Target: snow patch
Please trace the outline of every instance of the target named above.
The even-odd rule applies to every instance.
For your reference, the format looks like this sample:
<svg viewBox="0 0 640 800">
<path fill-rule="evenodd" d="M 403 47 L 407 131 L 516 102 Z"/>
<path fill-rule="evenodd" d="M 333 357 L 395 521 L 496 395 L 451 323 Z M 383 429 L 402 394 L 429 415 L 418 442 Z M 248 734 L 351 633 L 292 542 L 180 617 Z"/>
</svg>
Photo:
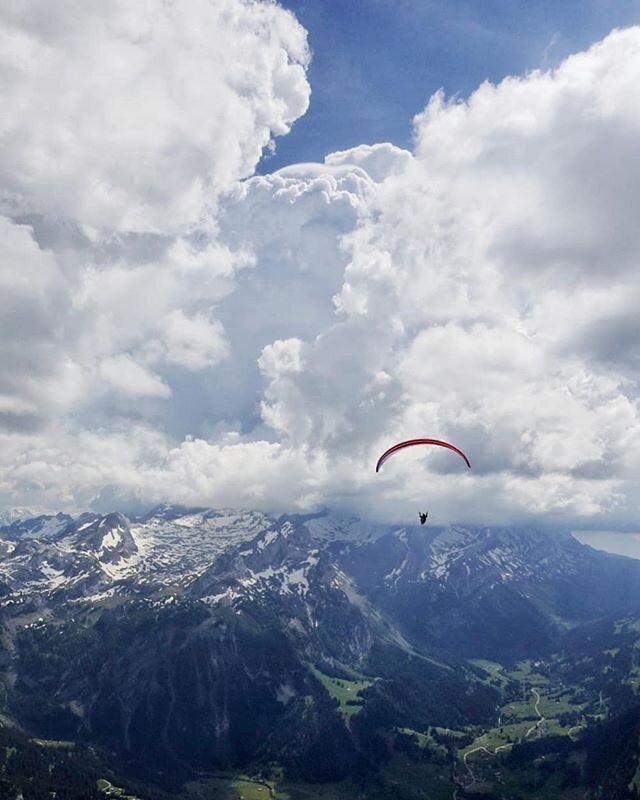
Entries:
<svg viewBox="0 0 640 800">
<path fill-rule="evenodd" d="M 274 541 L 278 538 L 278 531 L 270 531 L 265 535 L 264 539 L 260 540 L 257 545 L 259 550 L 263 550 L 267 547 Z"/>
<path fill-rule="evenodd" d="M 122 543 L 122 539 L 120 533 L 120 528 L 115 529 L 111 529 L 102 539 L 101 546 L 102 551 L 115 549 L 118 545 Z"/>
</svg>

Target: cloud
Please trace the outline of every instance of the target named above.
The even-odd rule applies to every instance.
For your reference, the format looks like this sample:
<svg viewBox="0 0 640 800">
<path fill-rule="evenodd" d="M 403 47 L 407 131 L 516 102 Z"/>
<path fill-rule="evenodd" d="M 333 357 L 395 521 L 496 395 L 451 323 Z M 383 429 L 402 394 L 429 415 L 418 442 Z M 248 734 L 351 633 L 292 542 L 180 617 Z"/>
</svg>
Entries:
<svg viewBox="0 0 640 800">
<path fill-rule="evenodd" d="M 300 373 L 303 369 L 302 344 L 301 340 L 296 338 L 285 340 L 277 340 L 272 344 L 265 347 L 258 361 L 258 365 L 262 373 L 270 379 L 276 379 L 282 375 Z"/>
<path fill-rule="evenodd" d="M 339 151 L 329 154 L 324 160 L 325 165 L 331 167 L 348 165 L 361 167 L 374 182 L 382 182 L 391 175 L 401 173 L 411 160 L 411 154 L 407 151 L 388 143 L 382 143 L 374 145 L 362 145 L 343 151 Z"/>
<path fill-rule="evenodd" d="M 192 370 L 199 370 L 209 366 L 214 366 L 228 355 L 228 346 L 225 340 L 220 322 L 214 319 L 208 319 L 206 315 L 198 314 L 189 318 L 181 309 L 175 309 L 165 319 L 163 323 L 166 352 L 165 357 L 166 361 Z"/>
<path fill-rule="evenodd" d="M 374 492 L 364 474 L 379 452 L 395 440 L 419 434 L 449 437 L 472 453 L 473 473 L 457 478 L 445 454 L 415 454 L 397 461 L 377 485 L 386 502 L 373 501 L 383 514 L 426 491 L 444 518 L 512 518 L 535 514 L 574 516 L 638 514 L 633 463 L 640 432 L 637 373 L 628 368 L 637 348 L 633 313 L 638 301 L 637 260 L 639 230 L 633 218 L 640 120 L 635 105 L 640 67 L 640 30 L 618 31 L 588 51 L 567 59 L 557 70 L 481 86 L 465 103 L 436 95 L 416 121 L 416 152 L 381 183 L 357 229 L 342 240 L 350 258 L 335 304 L 342 318 L 313 340 L 301 345 L 306 369 L 294 375 L 274 375 L 266 392 L 265 419 L 296 441 L 308 437 L 339 462 L 344 441 L 362 455 L 352 479 L 369 503 Z"/>
<path fill-rule="evenodd" d="M 225 388 L 208 397 L 209 410 L 226 419 L 236 418 L 244 429 L 259 422 L 259 409 L 265 384 L 257 363 L 264 348 L 277 340 L 314 338 L 335 321 L 334 295 L 340 290 L 349 255 L 341 246 L 342 237 L 355 229 L 375 191 L 375 184 L 361 168 L 349 164 L 331 167 L 315 164 L 302 164 L 265 176 L 257 176 L 241 183 L 221 200 L 217 221 L 219 236 L 232 253 L 250 253 L 250 267 L 236 271 L 233 291 L 220 301 L 217 311 L 229 341 L 230 355 L 216 370 L 217 385 Z"/>
<path fill-rule="evenodd" d="M 0 81 L 12 78 L 26 99 L 25 113 L 0 124 L 0 167 L 5 211 L 0 309 L 4 381 L 0 386 L 0 501 L 55 509 L 167 501 L 283 509 L 336 506 L 386 519 L 414 518 L 416 509 L 428 506 L 439 521 L 503 521 L 543 515 L 548 520 L 606 522 L 606 528 L 638 518 L 640 443 L 637 328 L 639 235 L 634 210 L 638 180 L 640 29 L 620 30 L 554 69 L 481 86 L 466 101 L 435 95 L 415 121 L 415 147 L 411 153 L 383 143 L 330 154 L 323 164 L 292 165 L 271 175 L 249 177 L 271 136 L 284 133 L 308 102 L 305 34 L 292 17 L 273 4 L 220 0 L 180 7 L 150 4 L 144 11 L 114 4 L 72 15 L 65 3 L 38 15 L 15 6 L 1 12 L 8 44 Z M 473 470 L 463 470 L 445 453 L 416 449 L 390 460 L 376 476 L 375 459 L 391 442 L 416 435 L 448 437 L 470 454 Z M 49 135 L 29 115 L 51 91 L 53 75 L 63 88 Z M 112 122 L 133 106 L 132 125 L 119 139 Z M 76 81 L 61 80 L 67 48 Z M 210 47 L 211 30 L 225 33 L 220 51 Z M 86 55 L 106 43 L 92 71 Z M 149 67 L 161 46 L 167 54 L 162 66 Z M 123 73 L 143 82 L 123 89 Z M 103 105 L 90 113 L 96 95 Z"/>
<path fill-rule="evenodd" d="M 0 129 L 0 207 L 8 215 L 0 221 L 0 312 L 2 369 L 0 425 L 8 430 L 43 428 L 72 416 L 86 424 L 103 426 L 133 411 L 122 401 L 127 397 L 170 398 L 176 370 L 206 371 L 228 356 L 228 344 L 215 307 L 234 287 L 235 274 L 252 263 L 239 242 L 232 251 L 216 235 L 215 208 L 220 196 L 253 170 L 272 137 L 284 134 L 308 105 L 306 33 L 291 14 L 272 3 L 238 0 L 197 0 L 186 8 L 154 0 L 139 8 L 114 0 L 95 9 L 64 1 L 55 5 L 17 3 L 0 10 L 0 85 L 5 103 Z M 157 417 L 163 407 L 156 404 L 135 411 Z"/>
<path fill-rule="evenodd" d="M 252 172 L 271 136 L 284 134 L 308 106 L 309 90 L 304 71 L 309 58 L 305 32 L 292 16 L 274 4 L 239 0 L 195 0 L 186 6 L 155 0 L 135 7 L 125 0 L 114 0 L 89 8 L 68 0 L 53 4 L 43 1 L 5 5 L 0 12 L 0 92 L 4 100 L 0 132 L 0 179 L 4 212 L 38 212 L 48 217 L 68 217 L 92 228 L 125 231 L 173 232 L 196 221 L 205 203 L 213 203 L 218 193 Z"/>
<path fill-rule="evenodd" d="M 30 227 L 16 224 L 7 218 L 0 217 L 0 364 L 0 429 L 13 427 L 31 429 L 40 427 L 48 414 L 61 411 L 75 396 L 78 389 L 75 371 L 60 348 L 60 342 L 64 337 L 65 320 L 70 306 L 67 283 L 54 255 L 41 250 L 34 240 Z"/>
<path fill-rule="evenodd" d="M 125 354 L 104 359 L 99 366 L 99 373 L 108 386 L 117 392 L 134 397 L 169 397 L 171 393 L 170 389 L 160 378 L 138 363 L 130 356 Z"/>
<path fill-rule="evenodd" d="M 190 437 L 174 446 L 159 432 L 141 424 L 129 423 L 108 431 L 77 430 L 61 426 L 51 430 L 46 440 L 14 434 L 4 437 L 0 460 L 3 479 L 0 483 L 0 498 L 7 499 L 19 493 L 31 507 L 39 500 L 45 508 L 67 509 L 120 507 L 126 510 L 136 509 L 171 498 L 173 502 L 192 504 L 208 503 L 219 506 L 286 507 L 291 501 L 291 484 L 298 486 L 298 501 L 302 485 L 312 486 L 313 460 L 273 442 L 244 440 L 230 432 L 217 443 Z"/>
</svg>

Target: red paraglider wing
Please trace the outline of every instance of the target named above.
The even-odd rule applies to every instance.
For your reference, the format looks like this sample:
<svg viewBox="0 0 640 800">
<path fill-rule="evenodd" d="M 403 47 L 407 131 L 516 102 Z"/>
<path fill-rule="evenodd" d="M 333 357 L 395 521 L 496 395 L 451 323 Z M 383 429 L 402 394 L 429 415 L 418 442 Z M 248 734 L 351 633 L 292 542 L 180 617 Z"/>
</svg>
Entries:
<svg viewBox="0 0 640 800">
<path fill-rule="evenodd" d="M 470 462 L 467 456 L 458 448 L 452 444 L 441 440 L 426 438 L 419 438 L 400 442 L 394 445 L 383 453 L 379 459 L 376 466 L 376 472 L 378 472 L 385 461 L 396 452 L 402 449 L 416 445 L 422 445 L 426 444 L 435 445 L 447 448 L 455 452 L 463 458 L 469 468 L 471 468 Z"/>
</svg>

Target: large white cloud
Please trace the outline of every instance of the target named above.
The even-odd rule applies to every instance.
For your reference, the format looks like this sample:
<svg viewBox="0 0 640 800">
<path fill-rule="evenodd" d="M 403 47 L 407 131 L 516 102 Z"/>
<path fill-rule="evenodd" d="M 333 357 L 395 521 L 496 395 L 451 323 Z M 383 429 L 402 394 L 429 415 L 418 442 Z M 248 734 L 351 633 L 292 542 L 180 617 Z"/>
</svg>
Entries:
<svg viewBox="0 0 640 800">
<path fill-rule="evenodd" d="M 38 18 L 24 11 L 10 13 L 10 41 L 23 92 L 36 105 L 50 88 L 49 73 L 19 60 L 29 47 L 51 49 L 50 65 L 61 64 L 63 43 L 76 59 L 76 81 L 53 116 L 61 130 L 78 132 L 52 173 L 60 141 L 36 130 L 27 115 L 0 128 L 10 148 L 21 138 L 26 148 L 0 160 L 5 212 L 29 216 L 32 229 L 8 220 L 5 251 L 19 253 L 33 276 L 24 318 L 37 321 L 33 355 L 0 391 L 0 502 L 62 508 L 142 504 L 162 500 L 286 509 L 336 505 L 396 520 L 428 504 L 437 520 L 495 521 L 539 515 L 567 521 L 587 517 L 612 525 L 637 518 L 640 467 L 638 227 L 634 210 L 640 167 L 640 29 L 621 31 L 555 69 L 480 87 L 466 102 L 435 95 L 416 121 L 413 153 L 383 143 L 330 154 L 323 164 L 304 164 L 246 180 L 271 135 L 282 133 L 307 106 L 304 32 L 274 4 L 218 0 L 179 8 L 150 5 L 152 16 L 112 4 L 70 21 L 65 3 Z M 450 437 L 470 453 L 474 469 L 468 472 L 446 453 L 405 452 L 374 475 L 375 458 L 390 442 L 415 435 Z M 115 55 L 145 85 L 123 92 L 105 90 L 104 112 L 86 115 L 86 104 Z M 139 117 L 116 153 L 106 117 L 140 99 L 154 106 Z M 76 193 L 75 182 L 95 142 L 102 142 L 86 189 Z M 104 37 L 113 45 L 90 72 L 81 61 Z M 158 176 L 136 171 L 138 146 L 147 146 Z M 225 31 L 225 44 L 209 63 L 207 30 Z M 9 364 L 24 345 L 18 329 L 2 354 Z M 186 97 L 174 97 L 174 77 L 192 75 Z M 185 155 L 173 161 L 163 147 L 176 136 Z M 22 290 L 8 266 L 5 281 L 19 304 Z M 172 65 L 151 66 L 161 45 Z M 207 68 L 194 78 L 193 69 L 204 60 Z"/>
<path fill-rule="evenodd" d="M 49 433 L 46 439 L 25 436 L 18 433 L 2 436 L 0 498 L 12 498 L 17 486 L 28 507 L 75 510 L 90 507 L 106 510 L 121 507 L 139 509 L 168 498 L 177 503 L 228 506 L 287 507 L 291 500 L 291 486 L 297 486 L 296 498 L 300 501 L 302 485 L 313 486 L 313 462 L 302 453 L 285 449 L 280 444 L 263 441 L 245 441 L 231 431 L 214 443 L 189 437 L 179 444 L 173 444 L 160 432 L 142 424 L 128 423 L 107 431 L 59 427 Z"/>
<path fill-rule="evenodd" d="M 186 4 L 152 0 L 144 3 L 110 0 L 96 4 L 17 0 L 0 8 L 0 93 L 4 99 L 0 127 L 0 179 L 4 209 L 68 217 L 94 228 L 165 233 L 193 223 L 204 206 L 240 177 L 251 174 L 271 136 L 285 133 L 307 107 L 309 91 L 304 72 L 308 57 L 305 32 L 292 16 L 274 4 L 253 0 L 194 0 Z"/>
<path fill-rule="evenodd" d="M 64 1 L 56 4 L 15 2 L 0 9 L 0 85 L 4 108 L 0 124 L 0 208 L 4 210 L 0 250 L 0 318 L 2 326 L 2 374 L 0 428 L 39 428 L 88 413 L 105 425 L 110 415 L 131 415 L 134 398 L 169 399 L 171 374 L 207 370 L 229 356 L 229 346 L 215 307 L 233 288 L 235 274 L 252 263 L 240 244 L 231 249 L 218 241 L 213 211 L 220 195 L 253 169 L 273 136 L 283 134 L 308 105 L 306 33 L 292 15 L 274 4 L 249 0 L 200 0 L 186 5 L 154 1 L 138 6 L 114 0 L 95 6 Z"/>
<path fill-rule="evenodd" d="M 336 304 L 343 318 L 313 341 L 297 344 L 305 368 L 270 376 L 264 416 L 294 441 L 309 436 L 340 460 L 343 441 L 363 457 L 354 460 L 351 481 L 383 513 L 391 513 L 403 501 L 435 503 L 444 518 L 512 517 L 540 513 L 564 516 L 637 515 L 637 471 L 640 418 L 638 405 L 637 332 L 639 230 L 634 210 L 640 150 L 640 30 L 616 32 L 589 51 L 570 58 L 555 71 L 484 85 L 464 103 L 436 95 L 416 121 L 415 156 L 380 186 L 367 217 L 344 242 L 351 256 Z M 457 476 L 455 463 L 441 455 L 402 454 L 372 486 L 365 473 L 379 450 L 395 440 L 419 435 L 449 436 L 472 452 L 473 474 Z"/>
<path fill-rule="evenodd" d="M 41 250 L 33 239 L 31 228 L 0 217 L 0 428 L 32 429 L 40 426 L 42 419 L 50 413 L 62 413 L 78 394 L 77 370 L 65 355 L 61 342 L 65 335 L 65 321 L 71 305 L 67 283 L 53 254 Z"/>
</svg>

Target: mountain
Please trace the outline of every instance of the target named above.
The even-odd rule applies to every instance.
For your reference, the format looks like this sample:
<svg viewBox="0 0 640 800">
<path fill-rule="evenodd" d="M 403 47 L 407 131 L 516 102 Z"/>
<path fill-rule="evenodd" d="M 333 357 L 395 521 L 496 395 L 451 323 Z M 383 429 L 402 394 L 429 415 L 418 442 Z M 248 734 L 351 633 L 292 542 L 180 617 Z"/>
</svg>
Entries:
<svg viewBox="0 0 640 800">
<path fill-rule="evenodd" d="M 316 625 L 313 600 L 321 587 L 336 587 L 369 621 L 383 627 L 394 640 L 449 657 L 519 658 L 528 655 L 540 655 L 554 645 L 567 626 L 610 615 L 622 615 L 637 610 L 640 604 L 640 561 L 609 555 L 583 545 L 566 532 L 543 533 L 528 529 L 480 528 L 402 528 L 395 530 L 368 529 L 356 537 L 347 524 L 342 540 L 335 535 L 335 521 L 316 517 L 310 519 L 285 517 L 250 543 L 229 550 L 198 577 L 189 590 L 192 595 L 211 602 L 240 603 L 267 597 L 281 601 L 295 597 L 307 603 L 310 626 Z"/>
<path fill-rule="evenodd" d="M 523 692 L 517 665 L 500 675 L 478 658 L 509 665 L 526 658 L 549 664 L 545 673 L 597 706 L 595 689 L 561 653 L 573 636 L 577 650 L 590 650 L 589 640 L 578 642 L 579 633 L 640 611 L 640 562 L 596 551 L 560 531 L 543 532 L 528 528 L 384 526 L 330 514 L 270 516 L 257 512 L 162 506 L 132 520 L 119 513 L 41 516 L 13 521 L 0 527 L 0 618 L 7 699 L 4 714 L 37 737 L 103 744 L 124 773 L 175 788 L 185 780 L 206 771 L 280 767 L 290 779 L 317 781 L 370 777 L 391 768 L 398 758 L 417 758 L 436 781 L 450 781 L 458 747 L 501 718 L 501 704 Z M 438 731 L 428 765 L 422 731 Z"/>
<path fill-rule="evenodd" d="M 142 517 L 129 520 L 121 513 L 40 516 L 0 526 L 0 573 L 5 607 L 30 601 L 45 607 L 75 600 L 90 602 L 112 597 L 153 596 L 154 592 L 171 590 L 216 605 L 269 596 L 277 602 L 314 593 L 321 587 L 336 587 L 362 613 L 394 628 L 394 636 L 405 637 L 417 645 L 458 655 L 518 655 L 548 647 L 563 626 L 635 610 L 640 582 L 640 562 L 596 551 L 563 532 L 544 533 L 531 529 L 454 527 L 447 528 L 389 527 L 331 515 L 285 516 L 277 520 L 259 512 L 161 506 Z"/>
<path fill-rule="evenodd" d="M 142 518 L 130 520 L 120 513 L 102 515 L 87 513 L 73 517 L 61 514 L 19 520 L 0 527 L 0 580 L 7 587 L 11 596 L 5 603 L 16 604 L 39 598 L 37 603 L 46 605 L 49 600 L 97 600 L 106 596 L 148 593 L 166 586 L 181 586 L 226 548 L 241 541 L 248 540 L 273 525 L 274 520 L 261 513 L 160 506 Z"/>
<path fill-rule="evenodd" d="M 566 532 L 542 533 L 533 529 L 478 528 L 431 529 L 426 535 L 418 528 L 395 531 L 374 541 L 347 546 L 339 558 L 344 571 L 353 577 L 363 593 L 394 621 L 407 637 L 419 645 L 465 657 L 516 658 L 549 651 L 566 626 L 609 615 L 623 615 L 638 608 L 640 593 L 640 562 L 606 554 L 583 545 Z"/>
</svg>

